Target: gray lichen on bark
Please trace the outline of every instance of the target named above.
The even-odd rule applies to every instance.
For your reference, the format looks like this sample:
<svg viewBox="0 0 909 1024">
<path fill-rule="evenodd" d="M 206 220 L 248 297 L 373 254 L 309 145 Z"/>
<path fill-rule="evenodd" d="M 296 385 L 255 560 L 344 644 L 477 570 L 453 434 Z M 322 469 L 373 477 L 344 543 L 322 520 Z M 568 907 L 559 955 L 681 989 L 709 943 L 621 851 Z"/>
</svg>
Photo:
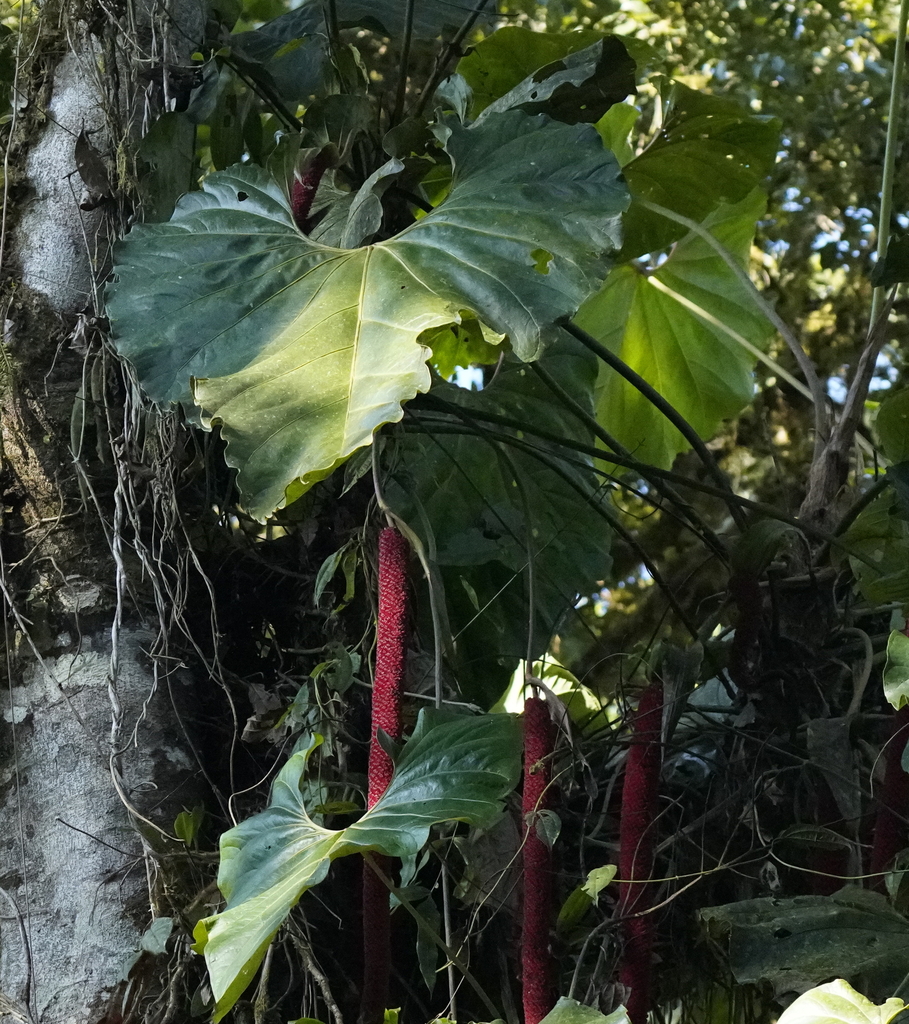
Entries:
<svg viewBox="0 0 909 1024">
<path fill-rule="evenodd" d="M 64 3 L 53 31 L 54 49 L 64 41 L 44 111 L 30 111 L 39 127 L 20 151 L 15 190 L 19 208 L 8 211 L 4 274 L 18 278 L 5 311 L 0 462 L 0 597 L 5 617 L 3 676 L 0 691 L 0 888 L 0 1023 L 95 1024 L 105 1017 L 149 921 L 168 909 L 156 899 L 157 854 L 168 844 L 154 826 L 170 831 L 175 813 L 199 800 L 197 772 L 179 716 L 191 684 L 185 672 L 160 677 L 152 653 L 162 624 L 145 609 L 129 605 L 122 558 L 112 558 L 100 521 L 113 496 L 101 494 L 99 509 L 86 507 L 68 446 L 70 418 L 82 379 L 81 352 L 67 333 L 80 313 L 92 314 L 114 223 L 103 209 L 79 209 L 89 195 L 76 169 L 75 141 L 83 129 L 108 159 L 118 146 L 130 146 L 122 125 L 137 124 L 142 98 L 134 87 L 139 56 L 125 47 L 140 44 L 145 62 L 159 53 L 175 24 L 181 28 L 164 47 L 173 61 L 186 60 L 201 32 L 202 0 L 166 4 L 136 0 L 128 9 L 131 38 L 108 24 L 100 42 L 79 15 L 95 6 Z M 111 39 L 119 49 L 117 83 L 128 95 L 107 94 Z M 120 438 L 119 457 L 126 458 L 126 440 Z"/>
<path fill-rule="evenodd" d="M 69 314 L 87 308 L 92 300 L 99 244 L 104 252 L 102 229 L 104 217 L 100 210 L 86 211 L 79 208 L 86 192 L 76 170 L 75 142 L 81 131 L 94 134 L 105 130 L 106 124 L 102 100 L 98 93 L 98 45 L 90 36 L 84 35 L 78 42 L 79 49 L 66 53 L 55 70 L 52 99 L 47 112 L 47 123 L 38 140 L 28 153 L 24 170 L 29 195 L 17 226 L 13 250 L 18 254 L 22 284 L 41 294 L 53 310 Z"/>
</svg>

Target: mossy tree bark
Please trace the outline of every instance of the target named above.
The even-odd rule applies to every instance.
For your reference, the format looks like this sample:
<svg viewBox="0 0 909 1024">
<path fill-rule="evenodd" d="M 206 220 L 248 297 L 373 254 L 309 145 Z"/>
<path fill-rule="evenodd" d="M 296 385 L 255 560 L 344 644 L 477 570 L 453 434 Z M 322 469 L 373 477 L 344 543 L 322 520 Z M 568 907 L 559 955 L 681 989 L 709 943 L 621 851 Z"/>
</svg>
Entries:
<svg viewBox="0 0 909 1024">
<path fill-rule="evenodd" d="M 169 1008 L 163 973 L 169 956 L 146 955 L 129 985 L 123 982 L 151 919 L 170 913 L 166 864 L 180 854 L 180 844 L 167 841 L 175 813 L 199 799 L 200 784 L 184 710 L 193 684 L 186 671 L 169 671 L 161 657 L 166 648 L 166 618 L 132 589 L 142 561 L 138 530 L 131 534 L 130 513 L 138 487 L 151 487 L 147 467 L 135 465 L 136 428 L 147 424 L 96 330 L 97 296 L 110 242 L 125 220 L 118 159 L 137 139 L 138 66 L 125 48 L 122 26 L 94 5 L 65 2 L 28 11 L 20 51 L 16 112 L 9 136 L 2 287 L 4 326 L 0 370 L 2 520 L 0 524 L 0 596 L 4 609 L 0 738 L 0 959 L 0 1020 L 85 1022 L 164 1019 Z M 134 46 L 154 18 L 201 27 L 201 4 L 188 0 L 175 12 L 116 3 L 111 9 L 132 26 Z M 80 173 L 75 146 L 81 132 L 109 174 L 110 194 Z M 181 31 L 180 50 L 186 50 L 192 35 Z"/>
</svg>

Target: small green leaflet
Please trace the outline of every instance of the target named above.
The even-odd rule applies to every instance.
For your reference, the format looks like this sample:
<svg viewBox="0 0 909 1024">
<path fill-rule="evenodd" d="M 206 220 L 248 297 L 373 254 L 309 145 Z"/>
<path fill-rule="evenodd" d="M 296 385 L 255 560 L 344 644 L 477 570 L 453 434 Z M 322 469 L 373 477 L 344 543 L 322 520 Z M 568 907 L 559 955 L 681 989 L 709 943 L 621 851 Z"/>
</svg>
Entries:
<svg viewBox="0 0 909 1024">
<path fill-rule="evenodd" d="M 909 703 L 909 637 L 899 631 L 892 631 L 888 639 L 886 663 L 883 675 L 884 694 L 888 702 L 897 710 Z"/>
<path fill-rule="evenodd" d="M 572 891 L 560 910 L 557 921 L 557 929 L 562 935 L 581 921 L 589 907 L 598 902 L 598 898 L 601 891 L 611 884 L 617 872 L 617 866 L 609 864 L 592 870 L 588 874 L 587 879 L 583 884 Z"/>
<path fill-rule="evenodd" d="M 144 389 L 155 402 L 197 403 L 204 426 L 221 425 L 246 509 L 261 521 L 284 503 L 289 485 L 297 496 L 367 443 L 378 426 L 401 419 L 403 403 L 429 387 L 428 352 L 417 340 L 423 330 L 455 321 L 465 309 L 509 341 L 520 359 L 535 360 L 558 331 L 553 322 L 575 311 L 600 285 L 610 266 L 608 254 L 617 248 L 627 193 L 616 162 L 591 126 L 565 124 L 512 109 L 468 129 L 453 119 L 435 129 L 455 165 L 451 191 L 441 205 L 390 240 L 357 249 L 334 248 L 317 243 L 296 230 L 285 191 L 259 167 L 239 165 L 206 178 L 202 190 L 183 197 L 169 223 L 136 226 L 117 248 L 108 308 L 115 346 L 133 363 Z M 540 249 L 552 254 L 544 274 L 538 271 Z"/>
<path fill-rule="evenodd" d="M 216 1001 L 215 1022 L 223 1018 L 253 978 L 276 931 L 305 891 L 324 879 L 334 858 L 371 851 L 402 858 L 415 855 L 426 841 L 431 825 L 444 821 L 462 821 L 485 828 L 500 815 L 502 802 L 519 778 L 521 742 L 517 719 L 504 715 L 469 716 L 424 710 L 397 760 L 393 781 L 378 803 L 347 829 L 333 831 L 313 823 L 300 792 L 308 758 L 322 740 L 314 737 L 306 750 L 293 755 L 276 778 L 269 807 L 221 836 L 221 863 L 217 882 L 226 900 L 225 910 L 200 922 L 194 932 L 196 952 L 204 952 Z"/>
</svg>

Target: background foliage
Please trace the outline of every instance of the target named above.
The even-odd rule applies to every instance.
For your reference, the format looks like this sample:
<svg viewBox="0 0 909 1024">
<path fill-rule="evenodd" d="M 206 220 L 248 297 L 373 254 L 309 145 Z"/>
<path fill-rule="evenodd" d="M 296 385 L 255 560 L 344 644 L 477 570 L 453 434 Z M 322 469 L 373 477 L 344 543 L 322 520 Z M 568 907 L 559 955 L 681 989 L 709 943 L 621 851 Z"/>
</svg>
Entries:
<svg viewBox="0 0 909 1024">
<path fill-rule="evenodd" d="M 411 720 L 437 690 L 453 705 L 488 711 L 528 663 L 559 694 L 570 715 L 556 758 L 560 992 L 608 1014 L 623 1000 L 613 982 L 619 950 L 615 895 L 590 880 L 615 860 L 625 717 L 646 679 L 659 672 L 668 692 L 657 854 L 658 1017 L 690 1021 L 771 1021 L 795 993 L 842 976 L 878 1003 L 904 993 L 906 892 L 901 870 L 869 871 L 887 742 L 905 681 L 898 640 L 908 602 L 904 398 L 905 297 L 898 289 L 827 533 L 798 522 L 814 447 L 812 398 L 797 361 L 731 265 L 702 237 L 652 205 L 702 224 L 751 276 L 815 363 L 831 412 L 839 416 L 867 338 L 896 10 L 884 2 L 509 2 L 473 21 L 459 47 L 447 46 L 469 12 L 457 3 L 422 3 L 407 41 L 402 4 L 337 0 L 337 41 L 316 4 L 226 0 L 214 5 L 193 67 L 172 70 L 165 113 L 144 125 L 141 146 L 117 183 L 140 223 L 120 246 L 108 309 L 115 341 L 154 400 L 181 402 L 182 413 L 167 413 L 174 495 L 194 562 L 180 618 L 187 656 L 214 679 L 201 704 L 212 806 L 187 812 L 176 831 L 197 862 L 160 850 L 172 876 L 173 956 L 185 1005 L 206 1014 L 219 999 L 187 945 L 223 918 L 208 866 L 215 846 L 252 850 L 277 816 L 304 808 L 294 826 L 343 843 L 363 802 L 373 608 L 374 468 L 383 502 L 412 529 L 435 599 L 414 560 L 415 624 L 408 676 Z M 451 932 L 504 1020 L 517 1020 L 513 961 L 518 814 L 475 817 L 446 808 L 423 849 L 406 849 L 399 889 L 439 933 L 447 902 Z M 327 855 L 294 882 L 253 947 L 235 1015 L 349 1019 L 360 969 L 351 868 Z M 404 1020 L 454 1015 L 435 948 L 398 907 L 394 990 Z M 707 445 L 697 452 L 659 408 L 582 343 L 551 326 L 584 302 L 576 322 L 665 397 Z M 293 219 L 293 181 L 328 153 L 305 236 Z M 892 232 L 909 228 L 909 183 L 897 174 Z M 363 342 L 393 385 L 375 409 L 376 369 L 356 356 Z M 0 56 L 29 22 L 5 8 Z M 230 914 L 236 861 L 222 859 L 220 884 Z M 459 1019 L 485 1019 L 486 1007 L 459 992 Z M 389 298 L 413 277 L 423 288 L 410 306 Z M 16 102 L 8 60 L 0 77 L 0 106 Z M 155 528 L 138 514 L 132 544 L 138 550 Z M 629 61 L 604 34 L 618 33 L 636 63 L 634 96 Z M 324 738 L 304 777 L 303 766 L 313 733 Z M 262 945 L 279 925 L 275 955 Z"/>
</svg>

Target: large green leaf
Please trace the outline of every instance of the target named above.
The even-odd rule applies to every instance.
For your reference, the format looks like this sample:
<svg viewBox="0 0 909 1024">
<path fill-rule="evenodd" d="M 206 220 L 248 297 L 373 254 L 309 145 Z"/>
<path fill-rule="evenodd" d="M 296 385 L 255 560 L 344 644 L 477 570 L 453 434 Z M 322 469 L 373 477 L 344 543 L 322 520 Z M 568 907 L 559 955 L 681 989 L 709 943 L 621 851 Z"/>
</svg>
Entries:
<svg viewBox="0 0 909 1024">
<path fill-rule="evenodd" d="M 304 490 L 369 441 L 376 427 L 402 417 L 401 404 L 430 386 L 426 351 L 416 341 L 422 330 L 457 319 L 460 310 L 471 311 L 496 332 L 509 335 L 513 350 L 524 360 L 535 359 L 558 331 L 551 325 L 561 315 L 574 312 L 603 279 L 618 238 L 626 194 L 613 155 L 605 151 L 595 129 L 510 110 L 468 130 L 455 121 L 438 130 L 454 163 L 453 186 L 440 207 L 390 240 L 352 251 L 320 245 L 296 230 L 285 192 L 259 168 L 241 165 L 207 178 L 201 191 L 184 196 L 168 224 L 137 226 L 118 247 L 108 307 L 115 344 L 134 364 L 144 388 L 156 402 L 197 402 L 205 424 L 221 423 L 229 463 L 238 469 L 242 499 L 252 515 L 262 519 L 283 503 L 288 485 Z"/>
<path fill-rule="evenodd" d="M 217 1007 L 213 1020 L 220 1021 L 252 979 L 276 931 L 305 891 L 324 879 L 332 860 L 349 854 L 373 851 L 396 857 L 413 856 L 426 841 L 431 825 L 445 821 L 463 821 L 481 827 L 490 825 L 500 814 L 504 797 L 513 789 L 519 776 L 521 743 L 517 720 L 509 716 L 465 716 L 424 710 L 397 760 L 393 780 L 381 799 L 352 826 L 335 832 L 313 823 L 302 800 L 301 787 L 308 758 L 320 741 L 316 739 L 307 750 L 293 755 L 275 780 L 269 808 L 222 835 L 218 884 L 226 900 L 225 910 L 200 922 L 194 932 L 197 952 L 204 952 Z"/>
<path fill-rule="evenodd" d="M 737 204 L 762 183 L 773 166 L 779 146 L 780 124 L 775 118 L 750 114 L 733 102 L 689 89 L 674 82 L 668 98 L 668 112 L 662 130 L 643 152 L 623 168 L 633 198 L 647 200 L 701 222 L 721 204 Z M 625 217 L 625 239 L 621 258 L 629 259 L 660 250 L 684 235 L 685 228 L 633 203 Z"/>
<path fill-rule="evenodd" d="M 905 974 L 906 957 L 909 952 L 909 922 L 893 909 L 882 894 L 850 887 L 830 896 L 804 896 L 787 899 L 771 898 L 756 899 L 700 910 L 699 915 L 715 936 L 727 939 L 730 968 L 739 984 L 771 983 L 776 993 L 806 990 L 835 974 L 854 981 L 860 977 L 871 991 L 893 991 Z"/>
<path fill-rule="evenodd" d="M 843 979 L 837 980 L 810 990 L 797 998 L 778 1019 L 778 1024 L 889 1024 L 905 1007 L 903 999 L 889 997 L 883 1005 L 876 1005 L 855 990 Z"/>
<path fill-rule="evenodd" d="M 533 657 L 541 655 L 564 612 L 572 606 L 578 594 L 592 593 L 609 570 L 611 492 L 604 490 L 589 461 L 544 442 L 534 454 L 513 446 L 521 431 L 473 419 L 484 415 L 505 416 L 526 428 L 525 441 L 538 428 L 586 445 L 594 445 L 593 433 L 565 410 L 564 403 L 524 364 L 509 356 L 490 385 L 478 392 L 447 385 L 432 389 L 433 409 L 443 399 L 454 412 L 421 419 L 428 434 L 409 433 L 395 444 L 392 475 L 386 487 L 386 499 L 420 536 L 442 569 L 451 630 L 456 637 L 456 675 L 464 694 L 487 707 L 499 697 L 518 660 L 526 656 L 528 641 L 527 581 L 533 580 Z M 539 366 L 592 415 L 597 362 L 586 349 L 565 336 L 540 359 Z M 443 431 L 480 429 L 481 435 Z"/>
<path fill-rule="evenodd" d="M 518 26 L 506 26 L 498 30 L 472 47 L 457 65 L 457 72 L 461 74 L 472 90 L 471 116 L 475 117 L 493 102 L 507 93 L 538 70 L 575 52 L 585 49 L 603 38 L 603 33 L 592 30 L 583 30 L 564 33 L 546 33 Z"/>
<path fill-rule="evenodd" d="M 558 34 L 547 34 L 520 27 L 505 27 L 477 45 L 471 53 L 459 62 L 458 71 L 474 91 L 471 111 L 480 120 L 495 113 L 518 108 L 530 113 L 542 112 L 567 123 L 597 122 L 612 105 L 618 103 L 635 90 L 635 63 L 619 38 L 589 31 Z"/>
<path fill-rule="evenodd" d="M 603 289 L 583 306 L 575 321 L 622 358 L 670 402 L 704 438 L 712 436 L 723 419 L 736 416 L 753 396 L 752 368 L 756 357 L 740 342 L 757 349 L 763 348 L 773 331 L 742 282 L 706 242 L 692 233 L 678 244 L 658 269 L 648 273 L 631 264 L 618 267 L 608 278 Z M 683 437 L 653 405 L 617 373 L 604 365 L 599 372 L 597 414 L 604 426 L 642 461 L 668 468 L 676 454 L 690 447 Z M 705 223 L 713 235 L 744 264 L 747 258 L 756 222 L 766 205 L 763 194 L 758 189 L 736 206 L 719 208 Z"/>
</svg>

